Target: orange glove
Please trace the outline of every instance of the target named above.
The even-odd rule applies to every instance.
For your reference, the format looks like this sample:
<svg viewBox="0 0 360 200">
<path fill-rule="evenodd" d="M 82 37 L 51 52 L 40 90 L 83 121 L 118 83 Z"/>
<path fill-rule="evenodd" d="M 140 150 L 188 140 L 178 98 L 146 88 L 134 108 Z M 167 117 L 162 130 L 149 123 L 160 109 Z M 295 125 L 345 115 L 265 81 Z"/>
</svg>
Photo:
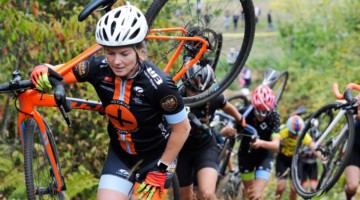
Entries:
<svg viewBox="0 0 360 200">
<path fill-rule="evenodd" d="M 141 185 L 137 188 L 135 192 L 139 195 L 138 198 L 141 199 L 146 196 L 146 200 L 151 200 L 155 193 L 158 191 L 160 192 L 160 196 L 163 196 L 165 200 L 164 193 L 164 188 L 166 180 L 167 174 L 166 172 L 154 171 L 150 171 L 146 176 L 145 181 L 141 183 Z"/>
</svg>

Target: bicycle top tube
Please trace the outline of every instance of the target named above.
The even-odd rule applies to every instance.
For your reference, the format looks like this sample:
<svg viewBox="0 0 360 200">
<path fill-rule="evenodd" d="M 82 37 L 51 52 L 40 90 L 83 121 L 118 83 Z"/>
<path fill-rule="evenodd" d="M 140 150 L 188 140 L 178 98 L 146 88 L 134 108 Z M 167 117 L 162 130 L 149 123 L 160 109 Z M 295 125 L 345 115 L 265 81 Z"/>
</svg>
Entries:
<svg viewBox="0 0 360 200">
<path fill-rule="evenodd" d="M 205 39 L 196 36 L 192 37 L 180 36 L 169 36 L 155 35 L 151 35 L 151 33 L 159 33 L 179 31 L 186 33 L 186 29 L 179 27 L 174 28 L 152 29 L 146 37 L 146 39 L 161 40 L 169 40 L 186 41 L 199 42 L 202 44 L 200 49 L 198 53 L 178 72 L 172 78 L 175 82 L 179 80 L 186 72 L 190 68 L 197 62 L 198 62 L 203 55 L 207 49 L 208 43 Z M 64 75 L 77 65 L 79 63 L 84 60 L 88 58 L 103 48 L 100 44 L 95 44 L 77 56 L 56 69 L 54 70 L 62 76 Z M 179 56 L 179 54 L 175 54 L 169 63 L 164 70 L 166 74 L 173 64 L 175 59 Z"/>
</svg>

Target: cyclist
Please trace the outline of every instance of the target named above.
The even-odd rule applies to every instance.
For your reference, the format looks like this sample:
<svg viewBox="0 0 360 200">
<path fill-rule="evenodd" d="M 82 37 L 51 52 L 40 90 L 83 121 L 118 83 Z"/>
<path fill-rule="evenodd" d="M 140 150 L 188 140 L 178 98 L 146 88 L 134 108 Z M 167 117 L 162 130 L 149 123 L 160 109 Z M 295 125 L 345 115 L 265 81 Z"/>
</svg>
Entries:
<svg viewBox="0 0 360 200">
<path fill-rule="evenodd" d="M 110 139 L 108 154 L 102 170 L 96 199 L 129 199 L 133 195 L 140 198 L 152 195 L 153 199 L 164 199 L 175 170 L 176 158 L 188 136 L 191 127 L 188 120 L 182 97 L 172 79 L 166 75 L 156 66 L 152 63 L 141 60 L 145 37 L 148 32 L 148 26 L 144 15 L 139 9 L 128 4 L 117 8 L 107 13 L 98 21 L 95 34 L 96 42 L 103 46 L 105 56 L 93 56 L 81 62 L 70 72 L 63 77 L 65 83 L 82 82 L 88 82 L 93 85 L 105 109 L 105 113 L 108 118 L 108 124 L 107 129 Z M 51 88 L 48 79 L 48 75 L 56 74 L 49 65 L 40 65 L 35 67 L 31 75 L 32 82 L 41 90 Z M 150 191 L 144 189 L 151 187 Z M 133 169 L 137 173 L 132 173 Z"/>
<path fill-rule="evenodd" d="M 217 179 L 217 172 L 218 166 L 217 162 L 218 156 L 218 152 L 215 134 L 203 129 L 196 125 L 190 120 L 192 127 L 189 138 L 186 141 L 178 157 L 178 163 L 176 171 L 179 180 L 180 190 L 180 195 L 181 199 L 193 199 L 194 192 L 195 194 L 198 199 L 215 199 L 215 190 Z M 185 86 L 183 89 L 184 96 L 191 96 L 200 93 L 209 88 L 214 81 L 214 73 L 211 66 L 207 64 L 203 67 L 199 62 L 190 68 L 182 78 Z M 226 113 L 233 116 L 240 125 L 242 122 L 242 117 L 235 107 L 227 101 L 222 93 L 203 105 L 190 108 L 190 112 L 196 116 L 196 119 L 200 120 L 202 124 L 208 125 L 213 120 L 216 109 L 221 109 Z M 230 135 L 234 135 L 237 129 L 227 126 L 220 131 L 223 136 Z M 197 187 L 197 192 L 194 191 L 194 177 L 196 177 Z"/>
<path fill-rule="evenodd" d="M 241 142 L 238 154 L 238 162 L 241 175 L 241 179 L 243 183 L 246 197 L 250 199 L 263 199 L 263 191 L 269 179 L 274 159 L 274 152 L 278 149 L 280 141 L 279 135 L 280 119 L 280 115 L 275 109 L 275 96 L 272 90 L 266 85 L 261 84 L 254 89 L 251 96 L 251 103 L 253 109 L 246 118 L 246 123 L 252 126 L 257 130 L 259 137 L 256 141 L 252 142 L 250 138 L 244 137 Z"/>
<path fill-rule="evenodd" d="M 288 118 L 286 123 L 286 127 L 280 131 L 280 148 L 276 158 L 276 164 L 275 168 L 278 181 L 276 191 L 276 199 L 280 199 L 285 189 L 286 183 L 286 178 L 288 177 L 291 179 L 290 169 L 292 161 L 292 158 L 299 134 L 304 128 L 305 124 L 302 118 L 298 115 L 293 115 Z M 315 152 L 314 145 L 311 135 L 307 133 L 303 140 L 303 144 L 307 146 L 312 151 L 310 152 Z M 290 180 L 290 192 L 289 199 L 292 200 L 297 198 L 297 194 L 295 188 Z"/>
<path fill-rule="evenodd" d="M 301 159 L 302 165 L 302 171 L 301 184 L 304 189 L 307 189 L 311 191 L 315 191 L 317 186 L 317 184 L 318 170 L 316 160 L 316 155 L 306 146 L 304 146 L 304 147 Z M 318 129 L 319 123 L 317 119 L 312 119 L 310 123 L 312 124 L 312 125 L 309 131 L 310 136 L 313 138 L 317 137 L 320 134 Z"/>
<path fill-rule="evenodd" d="M 356 195 L 359 184 L 360 176 L 360 105 L 357 109 L 357 116 L 355 120 L 355 139 L 349 163 L 345 169 L 345 174 L 346 182 L 344 190 L 346 195 L 346 199 L 349 200 Z M 360 95 L 357 96 L 358 101 L 359 103 Z"/>
</svg>

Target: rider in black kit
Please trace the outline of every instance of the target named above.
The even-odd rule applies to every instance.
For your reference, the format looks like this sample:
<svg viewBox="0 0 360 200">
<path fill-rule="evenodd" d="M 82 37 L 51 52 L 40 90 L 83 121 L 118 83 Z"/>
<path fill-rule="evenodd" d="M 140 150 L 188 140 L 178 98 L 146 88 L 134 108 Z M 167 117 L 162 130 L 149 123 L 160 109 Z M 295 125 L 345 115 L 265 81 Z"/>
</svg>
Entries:
<svg viewBox="0 0 360 200">
<path fill-rule="evenodd" d="M 104 15 L 98 22 L 95 34 L 96 42 L 103 46 L 105 56 L 91 57 L 81 62 L 70 72 L 63 77 L 65 83 L 82 82 L 88 82 L 93 85 L 102 103 L 109 121 L 107 129 L 110 137 L 110 143 L 107 157 L 103 167 L 97 195 L 97 199 L 129 199 L 132 195 L 141 197 L 143 195 L 147 196 L 150 192 L 154 191 L 152 199 L 166 199 L 166 193 L 174 173 L 176 162 L 176 158 L 186 139 L 190 130 L 190 126 L 182 98 L 174 82 L 154 64 L 143 60 L 144 38 L 149 31 L 145 17 L 138 8 L 127 4 L 111 11 Z M 47 80 L 47 76 L 55 73 L 50 65 L 40 65 L 35 67 L 31 75 L 34 84 L 41 90 L 51 88 Z M 144 191 L 147 185 L 153 188 L 148 191 Z M 135 169 L 136 173 L 130 173 Z"/>
<path fill-rule="evenodd" d="M 250 199 L 263 199 L 263 192 L 270 177 L 270 173 L 274 162 L 274 151 L 278 150 L 280 142 L 279 129 L 280 131 L 280 115 L 275 109 L 275 96 L 272 90 L 266 85 L 259 85 L 253 90 L 251 98 L 251 103 L 253 109 L 246 118 L 246 123 L 252 126 L 257 130 L 259 137 L 255 142 L 251 143 L 250 138 L 244 137 L 241 142 L 238 154 L 239 168 L 244 186 L 246 196 Z"/>
<path fill-rule="evenodd" d="M 215 190 L 217 178 L 217 170 L 218 166 L 217 162 L 218 156 L 217 143 L 216 145 L 215 135 L 197 127 L 190 121 L 192 125 L 189 138 L 188 138 L 179 154 L 176 172 L 179 180 L 180 188 L 180 195 L 181 199 L 193 199 L 193 176 L 197 177 L 198 190 L 196 195 L 198 199 L 215 199 Z M 195 95 L 209 88 L 214 81 L 214 73 L 210 65 L 203 67 L 198 62 L 181 78 L 185 85 L 184 95 L 188 96 Z M 191 108 L 190 112 L 196 116 L 202 123 L 208 125 L 213 120 L 216 109 L 221 109 L 235 118 L 240 125 L 241 125 L 242 117 L 235 107 L 225 100 L 223 93 L 203 105 Z M 232 127 L 225 127 L 221 132 L 224 136 L 229 135 L 234 135 L 237 131 Z"/>
</svg>

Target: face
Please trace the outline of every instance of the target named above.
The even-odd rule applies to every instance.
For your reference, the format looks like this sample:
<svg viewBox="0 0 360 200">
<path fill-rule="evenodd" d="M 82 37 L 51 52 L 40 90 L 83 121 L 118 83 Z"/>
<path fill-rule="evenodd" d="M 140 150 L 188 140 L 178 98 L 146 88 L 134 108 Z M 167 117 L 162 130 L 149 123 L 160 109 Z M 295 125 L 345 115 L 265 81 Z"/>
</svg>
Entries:
<svg viewBox="0 0 360 200">
<path fill-rule="evenodd" d="M 187 91 L 187 95 L 189 96 L 193 96 L 197 95 L 201 93 L 200 91 L 196 91 L 189 88 L 187 88 L 186 91 Z"/>
<path fill-rule="evenodd" d="M 129 46 L 130 47 L 104 47 L 104 50 L 105 56 L 111 68 L 115 75 L 121 78 L 129 78 L 133 76 L 137 72 L 139 65 L 139 63 L 137 63 L 137 58 L 136 53 L 133 47 Z"/>
</svg>

